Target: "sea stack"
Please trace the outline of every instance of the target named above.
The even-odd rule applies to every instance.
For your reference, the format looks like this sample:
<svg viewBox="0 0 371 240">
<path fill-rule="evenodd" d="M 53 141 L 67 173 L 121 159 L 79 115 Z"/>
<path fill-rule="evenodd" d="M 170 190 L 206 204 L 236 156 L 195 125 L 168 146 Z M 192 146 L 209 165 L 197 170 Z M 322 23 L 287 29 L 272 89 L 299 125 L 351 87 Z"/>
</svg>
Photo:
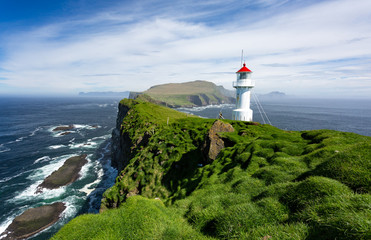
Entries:
<svg viewBox="0 0 371 240">
<path fill-rule="evenodd" d="M 232 118 L 233 120 L 248 121 L 252 121 L 253 117 L 253 112 L 250 108 L 250 103 L 251 91 L 250 91 L 255 85 L 255 83 L 251 78 L 252 71 L 246 67 L 246 64 L 244 63 L 242 68 L 238 71 L 236 72 L 237 76 L 237 81 L 233 81 L 233 87 L 236 88 L 236 108 L 233 112 Z"/>
</svg>

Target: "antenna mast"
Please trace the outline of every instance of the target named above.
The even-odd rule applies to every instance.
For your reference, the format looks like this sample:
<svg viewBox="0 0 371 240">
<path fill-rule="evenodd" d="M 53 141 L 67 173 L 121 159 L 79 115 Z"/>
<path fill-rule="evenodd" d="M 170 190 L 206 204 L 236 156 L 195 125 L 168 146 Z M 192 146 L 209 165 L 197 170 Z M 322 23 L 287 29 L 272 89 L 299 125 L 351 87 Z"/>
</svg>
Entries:
<svg viewBox="0 0 371 240">
<path fill-rule="evenodd" d="M 242 48 L 241 59 L 241 66 L 242 68 L 243 60 L 243 50 Z"/>
</svg>

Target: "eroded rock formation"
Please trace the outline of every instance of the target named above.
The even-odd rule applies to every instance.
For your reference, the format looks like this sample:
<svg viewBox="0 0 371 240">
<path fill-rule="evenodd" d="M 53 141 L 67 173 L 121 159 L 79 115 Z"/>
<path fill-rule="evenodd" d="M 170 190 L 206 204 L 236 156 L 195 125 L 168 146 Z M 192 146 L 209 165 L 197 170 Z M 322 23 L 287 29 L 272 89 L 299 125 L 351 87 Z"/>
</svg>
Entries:
<svg viewBox="0 0 371 240">
<path fill-rule="evenodd" d="M 216 158 L 219 153 L 225 146 L 225 144 L 223 140 L 218 134 L 218 133 L 225 132 L 231 132 L 235 131 L 231 124 L 217 120 L 216 120 L 210 129 L 204 143 L 202 147 L 203 156 L 206 163 L 209 163 L 216 159 Z"/>
</svg>

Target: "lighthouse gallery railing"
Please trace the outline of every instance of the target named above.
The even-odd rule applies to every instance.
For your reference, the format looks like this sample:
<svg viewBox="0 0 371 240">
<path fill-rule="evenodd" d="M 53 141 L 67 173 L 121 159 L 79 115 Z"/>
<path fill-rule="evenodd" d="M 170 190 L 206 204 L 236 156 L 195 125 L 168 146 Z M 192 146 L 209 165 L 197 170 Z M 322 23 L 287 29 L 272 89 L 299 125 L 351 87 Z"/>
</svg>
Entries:
<svg viewBox="0 0 371 240">
<path fill-rule="evenodd" d="M 251 80 L 242 80 L 234 81 L 233 83 L 233 87 L 254 87 L 255 85 L 255 81 L 250 79 Z"/>
</svg>

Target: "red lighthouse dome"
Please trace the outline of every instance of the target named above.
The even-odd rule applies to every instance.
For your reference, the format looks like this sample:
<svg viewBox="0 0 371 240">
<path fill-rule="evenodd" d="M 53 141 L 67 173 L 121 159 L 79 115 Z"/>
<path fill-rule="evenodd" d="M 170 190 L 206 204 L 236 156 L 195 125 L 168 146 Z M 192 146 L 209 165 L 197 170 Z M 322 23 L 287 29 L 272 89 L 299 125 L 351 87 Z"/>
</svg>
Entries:
<svg viewBox="0 0 371 240">
<path fill-rule="evenodd" d="M 244 63 L 242 68 L 238 71 L 235 73 L 246 72 L 253 72 L 251 70 L 247 68 L 245 63 Z"/>
</svg>

